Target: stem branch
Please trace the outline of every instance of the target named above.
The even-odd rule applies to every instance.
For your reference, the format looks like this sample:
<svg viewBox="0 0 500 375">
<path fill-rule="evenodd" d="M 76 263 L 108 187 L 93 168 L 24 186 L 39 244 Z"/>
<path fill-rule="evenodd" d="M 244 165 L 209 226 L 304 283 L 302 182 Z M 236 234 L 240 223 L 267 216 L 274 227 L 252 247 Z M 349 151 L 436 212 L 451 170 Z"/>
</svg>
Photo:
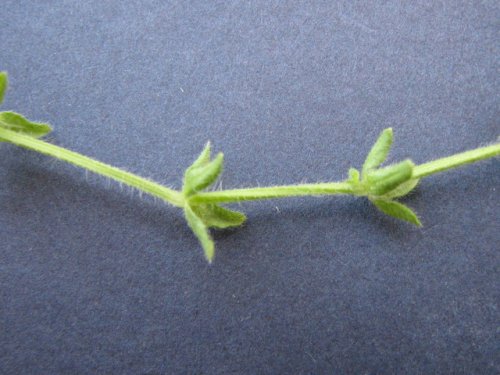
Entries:
<svg viewBox="0 0 500 375">
<path fill-rule="evenodd" d="M 10 142 L 19 146 L 39 152 L 67 162 L 120 182 L 143 191 L 149 194 L 160 198 L 170 203 L 175 206 L 183 207 L 184 203 L 184 199 L 181 193 L 163 186 L 159 184 L 107 164 L 98 161 L 80 154 L 35 138 L 2 128 L 0 126 L 0 139 Z"/>
<path fill-rule="evenodd" d="M 498 143 L 493 145 L 479 148 L 428 162 L 414 167 L 413 174 L 413 178 L 421 178 L 436 173 L 444 171 L 481 160 L 500 155 L 500 143 Z"/>
<path fill-rule="evenodd" d="M 354 190 L 350 184 L 344 182 L 334 183 L 302 184 L 243 189 L 237 189 L 208 192 L 201 192 L 194 195 L 189 200 L 194 203 L 209 203 L 236 202 L 280 198 L 303 196 L 349 194 L 355 194 Z"/>
</svg>

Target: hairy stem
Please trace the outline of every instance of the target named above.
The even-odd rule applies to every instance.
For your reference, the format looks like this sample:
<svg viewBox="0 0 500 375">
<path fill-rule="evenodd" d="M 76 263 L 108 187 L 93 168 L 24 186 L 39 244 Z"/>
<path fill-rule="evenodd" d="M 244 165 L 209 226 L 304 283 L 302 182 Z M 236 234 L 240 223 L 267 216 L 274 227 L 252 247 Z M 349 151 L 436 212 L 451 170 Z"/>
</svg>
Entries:
<svg viewBox="0 0 500 375">
<path fill-rule="evenodd" d="M 162 199 L 175 206 L 183 207 L 184 203 L 184 199 L 181 193 L 163 186 L 159 184 L 112 166 L 63 148 L 29 136 L 5 129 L 0 127 L 0 139 L 10 142 L 19 146 L 39 152 L 67 162 L 120 182 L 138 189 Z"/>
<path fill-rule="evenodd" d="M 355 194 L 355 191 L 349 183 L 342 182 L 336 183 L 302 184 L 243 189 L 237 189 L 208 192 L 201 192 L 194 195 L 189 200 L 194 203 L 208 203 L 237 202 L 255 200 L 259 200 L 290 197 L 322 195 Z"/>
<path fill-rule="evenodd" d="M 185 199 L 182 193 L 168 188 L 144 178 L 69 150 L 32 137 L 0 127 L 0 139 L 53 157 L 62 160 L 133 187 L 159 198 L 177 207 L 184 207 Z M 355 188 L 348 182 L 333 182 L 329 183 L 303 184 L 227 190 L 208 192 L 199 192 L 189 198 L 190 203 L 223 203 L 305 196 L 337 195 L 341 194 L 356 195 L 365 195 L 360 190 Z M 450 156 L 415 166 L 413 170 L 413 178 L 420 178 L 481 160 L 500 155 L 500 144 L 490 145 Z"/>
<path fill-rule="evenodd" d="M 498 143 L 493 145 L 479 148 L 428 162 L 414 167 L 413 174 L 413 178 L 421 178 L 433 174 L 485 159 L 500 155 L 500 143 Z"/>
</svg>

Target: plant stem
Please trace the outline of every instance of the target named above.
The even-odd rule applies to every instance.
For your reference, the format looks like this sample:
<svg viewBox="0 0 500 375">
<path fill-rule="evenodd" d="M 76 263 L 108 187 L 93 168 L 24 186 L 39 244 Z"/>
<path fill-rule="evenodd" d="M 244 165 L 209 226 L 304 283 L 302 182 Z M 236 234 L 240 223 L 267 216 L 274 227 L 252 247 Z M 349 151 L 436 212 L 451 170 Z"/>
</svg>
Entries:
<svg viewBox="0 0 500 375">
<path fill-rule="evenodd" d="M 481 160 L 500 155 L 500 143 L 498 143 L 493 145 L 479 148 L 428 162 L 414 167 L 412 176 L 415 178 L 420 178 L 461 166 Z"/>
<path fill-rule="evenodd" d="M 32 137 L 0 127 L 0 140 L 4 140 L 22 147 L 42 153 L 67 162 L 128 185 L 157 197 L 177 207 L 184 207 L 185 199 L 182 193 L 168 188 L 144 178 L 69 150 Z M 189 198 L 190 203 L 222 203 L 304 196 L 339 195 L 339 194 L 364 195 L 364 193 L 347 182 L 332 182 L 325 183 L 289 185 L 205 192 L 199 192 Z M 481 160 L 500 155 L 500 143 L 493 145 L 479 148 L 439 159 L 415 166 L 413 170 L 413 178 L 420 178 Z"/>
<path fill-rule="evenodd" d="M 175 206 L 184 207 L 184 199 L 181 193 L 163 186 L 159 184 L 120 169 L 98 161 L 80 154 L 35 138 L 2 128 L 0 126 L 0 139 L 10 142 L 19 146 L 39 152 L 67 162 L 128 185 L 160 198 Z"/>
<path fill-rule="evenodd" d="M 302 184 L 243 189 L 237 189 L 208 192 L 201 192 L 194 195 L 189 199 L 193 203 L 209 203 L 236 202 L 280 198 L 303 196 L 350 194 L 356 193 L 350 184 L 345 182 L 331 183 Z"/>
<path fill-rule="evenodd" d="M 194 203 L 225 203 L 290 197 L 297 196 L 324 195 L 335 195 L 342 194 L 359 195 L 357 191 L 348 183 L 344 182 L 328 183 L 311 184 L 291 185 L 257 188 L 237 189 L 209 192 L 200 192 L 191 197 L 190 201 Z M 490 145 L 450 156 L 419 165 L 415 166 L 412 174 L 413 178 L 420 178 L 481 160 L 500 155 L 500 144 Z"/>
</svg>

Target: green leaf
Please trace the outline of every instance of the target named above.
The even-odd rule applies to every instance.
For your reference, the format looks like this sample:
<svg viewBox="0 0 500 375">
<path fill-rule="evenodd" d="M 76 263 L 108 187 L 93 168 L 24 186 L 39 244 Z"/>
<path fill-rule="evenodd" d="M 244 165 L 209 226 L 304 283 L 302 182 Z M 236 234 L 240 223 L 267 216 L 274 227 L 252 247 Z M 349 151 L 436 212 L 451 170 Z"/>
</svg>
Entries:
<svg viewBox="0 0 500 375">
<path fill-rule="evenodd" d="M 411 179 L 413 173 L 414 163 L 410 160 L 406 160 L 399 163 L 380 169 L 370 172 L 368 176 L 368 180 L 370 183 L 370 193 L 374 195 L 383 195 L 391 191 Z"/>
<path fill-rule="evenodd" d="M 17 113 L 13 112 L 0 112 L 0 127 L 37 138 L 41 137 L 47 134 L 52 131 L 51 126 L 45 123 L 41 123 L 29 121 L 23 116 Z"/>
<path fill-rule="evenodd" d="M 198 239 L 203 248 L 205 257 L 210 264 L 213 259 L 215 251 L 214 243 L 210 236 L 207 226 L 203 222 L 193 211 L 190 206 L 186 204 L 184 210 L 185 217 L 189 226 Z"/>
<path fill-rule="evenodd" d="M 405 196 L 415 188 L 419 182 L 420 179 L 417 179 L 413 178 L 401 184 L 394 189 L 383 195 L 384 198 L 388 198 L 389 199 L 401 197 Z"/>
<path fill-rule="evenodd" d="M 191 195 L 198 191 L 203 189 L 211 185 L 217 179 L 220 174 L 222 170 L 223 164 L 223 154 L 219 153 L 212 161 L 207 163 L 207 164 L 192 168 L 193 167 L 188 168 L 185 173 L 184 180 L 183 193 L 187 196 Z"/>
<path fill-rule="evenodd" d="M 210 141 L 208 141 L 205 145 L 205 146 L 203 150 L 198 157 L 189 168 L 194 168 L 192 169 L 199 167 L 204 166 L 210 162 L 211 146 Z"/>
<path fill-rule="evenodd" d="M 1 72 L 0 73 L 0 104 L 3 102 L 6 90 L 7 90 L 8 84 L 8 77 L 7 72 L 3 71 Z"/>
<path fill-rule="evenodd" d="M 368 172 L 368 171 L 377 167 L 386 159 L 391 147 L 393 139 L 393 133 L 392 128 L 388 128 L 383 130 L 367 156 L 362 169 L 362 174 L 364 178 Z"/>
<path fill-rule="evenodd" d="M 224 228 L 232 227 L 236 227 L 241 225 L 246 221 L 246 216 L 242 213 L 225 208 L 218 205 L 212 204 L 201 204 L 197 205 L 193 205 L 191 208 L 196 215 L 202 220 L 207 227 Z"/>
<path fill-rule="evenodd" d="M 417 216 L 410 208 L 403 204 L 395 201 L 389 200 L 377 199 L 372 201 L 378 209 L 388 215 L 398 219 L 406 221 L 420 227 L 422 225 L 420 221 Z"/>
<path fill-rule="evenodd" d="M 358 170 L 354 168 L 349 168 L 348 175 L 348 182 L 355 185 L 359 183 L 360 178 L 360 174 Z"/>
</svg>

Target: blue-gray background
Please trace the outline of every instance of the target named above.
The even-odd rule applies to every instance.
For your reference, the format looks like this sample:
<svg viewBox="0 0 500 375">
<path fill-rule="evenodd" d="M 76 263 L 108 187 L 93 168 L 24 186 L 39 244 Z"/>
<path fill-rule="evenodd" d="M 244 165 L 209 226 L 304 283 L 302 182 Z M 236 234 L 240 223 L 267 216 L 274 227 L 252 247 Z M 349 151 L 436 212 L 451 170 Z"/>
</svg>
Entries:
<svg viewBox="0 0 500 375">
<path fill-rule="evenodd" d="M 404 200 L 420 214 L 425 228 L 415 229 L 379 214 L 366 200 L 350 198 L 294 199 L 241 205 L 250 219 L 242 229 L 216 233 L 217 253 L 214 265 L 208 266 L 180 211 L 126 188 L 46 157 L 8 145 L 0 145 L 0 374 L 175 374 L 498 373 L 499 163 L 493 160 L 423 180 L 416 193 Z M 495 141 L 499 134 L 499 5 L 497 1 L 154 1 L 40 1 L 2 0 L 0 24 L 0 69 L 10 72 L 11 85 L 3 107 L 55 126 L 48 140 L 177 188 L 183 172 L 209 138 L 226 155 L 223 188 L 343 179 L 349 166 L 359 167 L 379 131 L 391 125 L 396 131 L 391 161 L 409 157 L 418 163 Z"/>
</svg>

